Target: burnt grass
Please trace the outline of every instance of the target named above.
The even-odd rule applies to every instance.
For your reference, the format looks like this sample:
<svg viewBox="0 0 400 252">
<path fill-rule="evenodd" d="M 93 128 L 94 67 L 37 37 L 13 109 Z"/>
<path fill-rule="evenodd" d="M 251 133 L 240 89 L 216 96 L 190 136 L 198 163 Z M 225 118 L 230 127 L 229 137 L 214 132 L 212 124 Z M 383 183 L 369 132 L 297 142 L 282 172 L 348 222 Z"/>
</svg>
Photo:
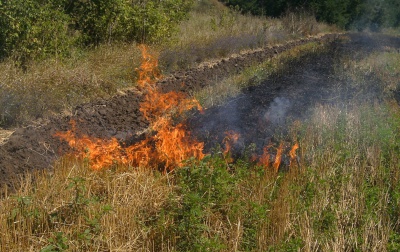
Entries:
<svg viewBox="0 0 400 252">
<path fill-rule="evenodd" d="M 400 38 L 377 34 L 328 35 L 318 38 L 302 39 L 278 46 L 265 48 L 218 61 L 214 64 L 178 72 L 157 82 L 157 86 L 162 92 L 177 91 L 191 93 L 212 84 L 216 78 L 220 79 L 242 71 L 247 67 L 255 63 L 260 63 L 271 57 L 299 45 L 314 41 L 327 44 L 329 49 L 319 54 L 310 54 L 292 61 L 285 67 L 285 71 L 275 74 L 257 86 L 253 86 L 243 89 L 241 94 L 220 106 L 209 108 L 202 114 L 196 113 L 188 119 L 188 128 L 197 139 L 205 142 L 205 152 L 211 152 L 214 147 L 221 144 L 225 136 L 224 131 L 233 130 L 242 135 L 235 148 L 235 155 L 242 155 L 246 146 L 253 144 L 259 148 L 272 141 L 277 132 L 286 132 L 288 123 L 297 120 L 306 120 L 309 110 L 316 104 L 334 103 L 348 99 L 355 99 L 355 92 L 350 88 L 349 81 L 335 75 L 334 69 L 341 57 L 362 58 L 374 51 L 384 50 L 388 47 L 400 48 Z M 70 130 L 70 120 L 76 121 L 78 133 L 94 137 L 107 139 L 113 137 L 124 143 L 132 143 L 143 137 L 143 133 L 149 125 L 139 110 L 139 105 L 143 98 L 143 91 L 136 89 L 130 89 L 123 95 L 119 95 L 107 100 L 102 100 L 77 106 L 72 116 L 60 116 L 51 118 L 46 124 L 29 126 L 17 129 L 4 145 L 0 146 L 0 186 L 15 187 L 14 181 L 20 175 L 37 170 L 52 169 L 55 161 L 70 150 L 67 144 L 53 135 L 57 132 Z M 371 91 L 361 95 L 357 93 L 357 99 L 375 99 L 380 89 L 371 87 Z M 344 35 L 348 39 L 341 39 Z M 374 81 L 371 75 L 371 84 Z"/>
</svg>

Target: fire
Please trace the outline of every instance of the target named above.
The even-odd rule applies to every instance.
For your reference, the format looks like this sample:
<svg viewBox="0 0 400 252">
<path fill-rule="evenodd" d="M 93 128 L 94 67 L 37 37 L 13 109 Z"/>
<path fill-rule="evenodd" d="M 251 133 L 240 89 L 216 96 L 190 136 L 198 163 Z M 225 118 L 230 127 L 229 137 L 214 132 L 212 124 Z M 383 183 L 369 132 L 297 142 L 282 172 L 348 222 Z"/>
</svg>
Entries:
<svg viewBox="0 0 400 252">
<path fill-rule="evenodd" d="M 143 58 L 141 65 L 138 69 L 138 85 L 144 93 L 144 99 L 140 105 L 140 110 L 150 124 L 150 131 L 146 139 L 127 147 L 122 147 L 116 138 L 102 139 L 77 134 L 76 122 L 71 121 L 71 129 L 65 132 L 59 132 L 54 135 L 67 142 L 74 151 L 75 156 L 82 158 L 87 158 L 92 169 L 97 170 L 117 164 L 130 165 L 136 167 L 142 166 L 149 167 L 155 167 L 159 169 L 170 170 L 182 166 L 184 160 L 194 157 L 200 160 L 206 155 L 203 153 L 204 143 L 195 140 L 187 129 L 185 123 L 175 123 L 176 119 L 182 119 L 186 111 L 193 109 L 203 110 L 197 100 L 188 98 L 186 94 L 181 92 L 160 93 L 154 85 L 157 80 L 162 77 L 158 69 L 158 61 L 147 50 L 146 46 L 140 46 Z M 274 163 L 271 162 L 271 144 L 263 148 L 263 154 L 255 157 L 259 164 L 266 168 L 271 166 L 278 172 L 284 150 L 284 146 L 282 142 L 277 149 Z M 230 155 L 233 147 L 240 138 L 240 134 L 231 130 L 225 133 L 223 154 L 227 163 L 235 161 Z M 296 151 L 299 147 L 297 143 L 289 151 L 290 165 L 297 158 Z"/>
<path fill-rule="evenodd" d="M 223 143 L 225 146 L 223 153 L 228 163 L 234 162 L 232 157 L 229 157 L 232 147 L 238 140 L 240 136 L 240 134 L 232 130 L 225 132 L 225 138 L 223 139 Z"/>
<path fill-rule="evenodd" d="M 268 167 L 270 164 L 270 157 L 269 148 L 272 146 L 270 145 L 266 146 L 264 146 L 263 150 L 263 154 L 261 155 L 259 159 L 258 164 L 264 167 Z"/>
<path fill-rule="evenodd" d="M 91 138 L 85 135 L 78 138 L 76 135 L 76 122 L 71 120 L 71 130 L 64 132 L 59 132 L 54 135 L 68 142 L 69 146 L 74 149 L 75 155 L 79 158 L 88 158 L 92 169 L 98 170 L 106 166 L 110 166 L 116 162 L 126 164 L 127 162 L 126 156 L 122 155 L 122 148 L 119 144 L 117 140 L 113 138 L 109 140 L 105 140 L 96 138 Z"/>
<path fill-rule="evenodd" d="M 202 107 L 196 99 L 188 99 L 186 93 L 178 92 L 160 93 L 151 86 L 147 91 L 145 96 L 145 100 L 140 104 L 140 110 L 143 114 L 146 119 L 154 123 L 154 124 L 158 124 L 157 122 L 160 117 L 172 117 L 175 115 L 182 115 L 186 111 L 195 108 L 201 111 Z"/>
<path fill-rule="evenodd" d="M 159 155 L 160 161 L 165 162 L 165 167 L 181 166 L 183 161 L 191 157 L 195 157 L 198 159 L 202 159 L 204 156 L 203 152 L 204 144 L 202 143 L 191 140 L 185 128 L 185 125 L 181 123 L 174 127 L 170 129 L 168 124 L 163 125 L 164 128 L 160 129 L 159 134 L 155 137 L 157 137 L 157 143 L 156 148 Z"/>
<path fill-rule="evenodd" d="M 291 149 L 289 153 L 290 159 L 290 163 L 289 165 L 291 168 L 293 161 L 295 161 L 297 157 L 296 152 L 296 151 L 299 147 L 298 143 L 295 143 Z"/>
<path fill-rule="evenodd" d="M 202 142 L 197 142 L 190 137 L 190 133 L 185 129 L 185 125 L 181 123 L 175 126 L 170 125 L 168 119 L 163 118 L 158 120 L 159 126 L 157 126 L 157 134 L 125 149 L 128 154 L 128 158 L 133 166 L 156 166 L 163 165 L 165 170 L 170 170 L 176 167 L 180 167 L 183 165 L 183 161 L 189 159 L 190 157 L 194 157 L 200 160 L 204 157 L 203 151 L 204 145 Z"/>
<path fill-rule="evenodd" d="M 268 145 L 263 148 L 263 154 L 259 156 L 257 156 L 252 160 L 256 161 L 258 160 L 257 164 L 264 167 L 265 168 L 267 168 L 271 166 L 273 167 L 275 172 L 278 172 L 282 161 L 282 157 L 285 149 L 283 143 L 280 143 L 278 147 L 276 149 L 276 153 L 275 158 L 273 162 L 271 162 L 271 158 L 270 149 L 273 147 L 272 144 Z M 290 162 L 289 167 L 292 167 L 293 161 L 298 159 L 297 158 L 296 151 L 299 147 L 299 143 L 295 143 L 291 148 L 289 152 Z"/>
<path fill-rule="evenodd" d="M 282 157 L 283 149 L 283 143 L 281 143 L 278 148 L 277 151 L 277 152 L 274 163 L 273 164 L 273 165 L 275 172 L 278 172 L 280 165 Z"/>
<path fill-rule="evenodd" d="M 141 51 L 142 55 L 142 59 L 141 66 L 137 69 L 136 70 L 138 73 L 138 79 L 137 84 L 138 82 L 139 87 L 144 88 L 148 85 L 154 84 L 155 80 L 162 78 L 162 76 L 158 68 L 158 60 L 153 55 L 149 53 L 147 47 L 144 45 L 140 45 L 139 48 Z"/>
<path fill-rule="evenodd" d="M 179 118 L 187 111 L 194 108 L 200 110 L 202 109 L 197 100 L 188 98 L 186 94 L 178 92 L 162 93 L 158 92 L 154 84 L 161 76 L 158 67 L 158 60 L 148 53 L 147 49 L 143 44 L 140 48 L 142 52 L 142 61 L 141 66 L 137 69 L 138 73 L 138 84 L 145 92 L 144 100 L 140 105 L 140 110 L 144 116 L 150 123 L 150 127 L 153 131 L 154 135 L 149 136 L 144 140 L 131 146 L 126 147 L 122 147 L 114 137 L 108 140 L 93 138 L 87 136 L 77 137 L 75 121 L 72 124 L 72 129 L 66 132 L 60 132 L 55 135 L 66 141 L 75 152 L 75 155 L 82 158 L 86 157 L 90 160 L 91 168 L 97 170 L 104 167 L 108 167 L 115 163 L 122 164 L 128 164 L 134 166 L 149 166 L 158 167 L 163 166 L 165 170 L 171 170 L 182 165 L 184 160 L 193 157 L 200 159 L 204 158 L 203 150 L 204 144 L 193 139 L 182 122 L 174 126 L 174 118 Z"/>
</svg>

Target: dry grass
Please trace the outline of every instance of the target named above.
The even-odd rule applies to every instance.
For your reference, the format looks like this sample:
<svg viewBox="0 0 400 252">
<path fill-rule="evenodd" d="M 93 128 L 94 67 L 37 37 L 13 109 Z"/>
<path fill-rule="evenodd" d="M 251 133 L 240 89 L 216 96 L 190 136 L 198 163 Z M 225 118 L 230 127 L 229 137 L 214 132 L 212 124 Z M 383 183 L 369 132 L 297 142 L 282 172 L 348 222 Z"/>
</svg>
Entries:
<svg viewBox="0 0 400 252">
<path fill-rule="evenodd" d="M 8 130 L 4 130 L 0 128 L 0 145 L 4 144 L 6 142 L 9 137 L 14 131 Z"/>
<path fill-rule="evenodd" d="M 229 55 L 239 53 L 245 50 L 260 48 L 269 45 L 274 45 L 302 37 L 331 32 L 337 32 L 336 28 L 325 24 L 316 22 L 315 18 L 307 14 L 303 13 L 296 14 L 290 13 L 280 19 L 265 18 L 248 15 L 243 15 L 236 11 L 225 7 L 220 2 L 212 0 L 213 1 L 200 1 L 195 9 L 190 13 L 190 17 L 188 21 L 181 24 L 179 33 L 166 48 L 162 46 L 160 56 L 161 66 L 164 72 L 171 72 L 180 69 L 184 69 L 196 66 L 202 62 L 225 57 Z"/>
<path fill-rule="evenodd" d="M 397 76 L 400 70 L 398 66 L 400 59 L 397 53 L 380 52 L 372 54 L 362 60 L 356 61 L 345 59 L 335 71 L 345 80 L 351 80 L 350 84 L 358 95 L 351 100 L 343 100 L 338 97 L 336 105 L 320 105 L 314 108 L 313 114 L 300 131 L 301 126 L 296 126 L 301 144 L 300 152 L 302 157 L 302 174 L 290 182 L 291 186 L 290 195 L 286 201 L 292 206 L 286 213 L 288 217 L 286 228 L 286 243 L 300 241 L 301 251 L 397 251 L 399 247 L 398 232 L 398 200 L 399 160 L 398 155 L 400 136 L 398 129 L 400 121 L 400 108 L 397 102 L 391 98 L 390 92 L 396 89 L 392 77 Z M 374 95 L 374 99 L 364 99 L 369 91 Z M 387 101 L 378 103 L 379 98 Z"/>
<path fill-rule="evenodd" d="M 295 237 L 299 236 L 304 242 L 304 251 L 347 251 L 351 250 L 370 251 L 386 251 L 393 226 L 390 210 L 392 203 L 392 195 L 396 182 L 399 178 L 397 168 L 399 164 L 398 158 L 391 158 L 387 160 L 382 152 L 389 151 L 388 155 L 395 155 L 392 150 L 386 150 L 387 146 L 396 145 L 398 140 L 398 132 L 394 131 L 393 124 L 398 121 L 387 120 L 388 114 L 394 113 L 396 120 L 399 119 L 399 109 L 397 105 L 387 110 L 384 106 L 364 104 L 350 109 L 328 106 L 321 106 L 315 109 L 313 117 L 307 127 L 301 150 L 304 156 L 311 161 L 301 179 L 300 188 L 293 190 L 295 194 L 291 203 L 297 211 L 290 214 L 291 228 L 287 231 Z"/>
<path fill-rule="evenodd" d="M 2 91 L 0 95 L 0 124 L 7 126 L 21 124 L 60 113 L 70 113 L 77 104 L 84 103 L 96 98 L 106 98 L 122 89 L 132 86 L 135 79 L 134 69 L 140 64 L 140 52 L 135 45 L 116 45 L 112 46 L 102 46 L 93 51 L 87 52 L 83 55 L 78 55 L 63 62 L 52 60 L 32 63 L 28 71 L 24 72 L 9 61 L 0 63 L 0 80 Z"/>
<path fill-rule="evenodd" d="M 400 110 L 398 105 L 393 103 L 371 105 L 366 103 L 347 107 L 331 105 L 320 105 L 315 108 L 311 118 L 306 124 L 298 123 L 293 125 L 291 134 L 300 142 L 300 165 L 287 173 L 275 174 L 272 169 L 264 169 L 242 161 L 230 165 L 223 159 L 216 157 L 200 162 L 191 164 L 174 174 L 162 174 L 144 169 L 137 169 L 122 167 L 96 172 L 90 170 L 84 160 L 79 162 L 66 158 L 58 163 L 53 173 L 38 174 L 35 179 L 28 175 L 16 194 L 9 195 L 0 201 L 0 225 L 6 228 L 0 237 L 0 251 L 37 251 L 47 248 L 57 248 L 68 251 L 182 251 L 186 250 L 199 251 L 206 249 L 213 251 L 347 251 L 351 250 L 372 251 L 386 251 L 399 245 L 394 237 L 399 227 L 398 216 L 400 203 L 398 182 L 400 178 L 399 139 Z"/>
<path fill-rule="evenodd" d="M 337 104 L 315 106 L 308 121 L 294 123 L 287 138 L 299 142 L 300 166 L 285 173 L 275 174 L 272 170 L 257 166 L 245 159 L 231 165 L 220 153 L 199 162 L 188 162 L 187 167 L 170 174 L 163 174 L 142 168 L 122 167 L 96 172 L 89 169 L 87 160 L 62 159 L 56 165 L 54 171 L 31 175 L 26 175 L 16 193 L 9 194 L 0 200 L 0 226 L 4 228 L 0 235 L 0 251 L 398 251 L 400 247 L 400 131 L 400 109 L 398 103 L 392 100 L 390 94 L 398 88 L 400 54 L 389 47 L 387 52 L 373 54 L 360 61 L 345 59 L 336 66 L 336 72 L 344 80 L 351 80 L 351 87 L 365 94 L 372 85 L 378 86 L 380 102 L 358 99 L 349 101 L 337 100 Z M 88 99 L 100 90 L 106 95 L 132 85 L 133 70 L 140 55 L 134 45 L 102 47 L 70 63 L 45 62 L 32 67 L 27 73 L 18 72 L 10 63 L 4 63 L 1 83 L 18 95 L 26 95 L 26 111 L 30 100 L 41 105 L 51 93 L 58 99 L 64 99 L 65 89 L 88 85 Z M 209 93 L 217 94 L 213 98 L 203 99 L 204 103 L 212 106 L 237 93 L 240 87 L 256 84 L 270 75 L 284 70 L 284 65 L 306 53 L 318 52 L 323 49 L 313 43 L 292 50 L 260 66 L 255 66 L 242 75 L 225 80 L 197 95 L 205 98 Z M 200 39 L 218 40 L 218 35 L 198 33 L 194 38 Z M 85 99 L 78 96 L 72 103 L 64 103 L 62 108 L 68 112 L 73 103 Z M 182 46 L 190 41 L 190 36 L 182 36 Z M 48 91 L 54 84 L 63 91 L 58 95 L 56 89 Z M 213 22 L 206 18 L 202 21 L 198 12 L 198 22 Z M 111 85 L 111 92 L 105 92 L 107 85 Z M 31 114 L 25 113 L 26 118 L 32 118 Z M 215 22 L 221 24 L 222 17 Z"/>
<path fill-rule="evenodd" d="M 389 47 L 385 47 L 385 52 L 380 52 L 373 53 L 366 58 L 356 64 L 352 65 L 354 72 L 364 72 L 366 76 L 373 75 L 381 80 L 385 85 L 383 90 L 385 94 L 389 95 L 398 88 L 400 75 L 400 50 L 397 48 Z"/>
<path fill-rule="evenodd" d="M 0 203 L 1 208 L 0 223 L 7 231 L 2 233 L 0 237 L 0 251 L 39 251 L 50 246 L 54 247 L 52 251 L 60 251 L 62 246 L 68 247 L 68 251 L 149 251 L 152 247 L 152 234 L 159 231 L 153 230 L 149 223 L 158 217 L 162 208 L 171 200 L 169 196 L 174 187 L 170 182 L 168 175 L 161 176 L 147 170 L 133 169 L 117 169 L 113 171 L 93 172 L 83 163 L 64 158 L 56 167 L 53 174 L 45 173 L 36 177 L 28 176 L 17 193 L 3 198 Z M 169 244 L 163 244 L 165 251 L 170 251 Z M 168 225 L 168 218 L 164 224 Z"/>
</svg>

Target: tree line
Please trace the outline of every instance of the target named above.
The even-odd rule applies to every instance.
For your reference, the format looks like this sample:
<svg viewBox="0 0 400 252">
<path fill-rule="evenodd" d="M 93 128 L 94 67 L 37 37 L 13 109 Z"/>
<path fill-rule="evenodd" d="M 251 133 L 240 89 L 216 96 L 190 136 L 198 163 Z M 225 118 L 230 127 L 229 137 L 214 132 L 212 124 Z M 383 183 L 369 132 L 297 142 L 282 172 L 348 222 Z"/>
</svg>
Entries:
<svg viewBox="0 0 400 252">
<path fill-rule="evenodd" d="M 72 48 L 79 46 L 95 46 L 101 43 L 110 43 L 114 41 L 135 41 L 141 43 L 153 43 L 164 40 L 171 36 L 176 29 L 176 25 L 186 16 L 192 6 L 193 0 L 0 0 L 0 59 L 12 56 L 19 62 L 23 63 L 33 58 L 38 59 L 53 55 L 61 57 L 68 55 Z"/>
<path fill-rule="evenodd" d="M 177 29 L 177 24 L 186 17 L 195 0 L 0 0 L 0 60 L 12 56 L 16 61 L 23 65 L 31 59 L 39 59 L 51 56 L 66 57 L 76 48 L 97 46 L 102 43 L 110 43 L 114 41 L 146 43 L 156 43 L 169 39 Z M 266 16 L 278 17 L 289 11 L 307 11 L 319 20 L 348 29 L 360 29 L 369 28 L 373 30 L 378 30 L 382 27 L 400 27 L 400 0 L 219 0 L 227 5 L 243 12 Z"/>
<path fill-rule="evenodd" d="M 326 22 L 330 24 L 335 24 L 340 27 L 346 29 L 356 29 L 361 30 L 367 28 L 376 31 L 383 27 L 400 27 L 400 0 L 220 0 L 228 5 L 239 9 L 243 12 L 272 17 L 278 17 L 288 11 L 293 11 L 304 10 L 308 11 L 317 18 L 317 20 Z"/>
</svg>

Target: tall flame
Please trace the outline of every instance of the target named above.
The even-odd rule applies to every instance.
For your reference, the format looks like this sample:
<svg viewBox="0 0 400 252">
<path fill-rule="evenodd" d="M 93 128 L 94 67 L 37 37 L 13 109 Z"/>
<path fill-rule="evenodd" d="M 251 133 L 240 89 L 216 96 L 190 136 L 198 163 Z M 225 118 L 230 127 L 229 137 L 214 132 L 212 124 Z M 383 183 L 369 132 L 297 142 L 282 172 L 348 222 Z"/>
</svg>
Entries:
<svg viewBox="0 0 400 252">
<path fill-rule="evenodd" d="M 173 118 L 181 116 L 187 111 L 193 108 L 202 109 L 197 100 L 188 98 L 186 94 L 177 92 L 163 93 L 158 92 L 154 84 L 161 76 L 158 67 L 158 60 L 152 56 L 144 45 L 140 46 L 142 54 L 142 61 L 141 66 L 137 69 L 138 73 L 138 84 L 140 88 L 144 89 L 145 93 L 144 101 L 140 105 L 140 110 L 144 116 L 150 123 L 150 127 L 155 133 L 144 140 L 131 146 L 123 148 L 114 137 L 109 140 L 87 137 L 86 135 L 77 138 L 76 129 L 76 123 L 72 122 L 71 131 L 55 133 L 57 136 L 66 141 L 75 152 L 75 155 L 79 157 L 86 157 L 90 160 L 91 168 L 97 170 L 111 165 L 115 163 L 122 164 L 129 164 L 133 166 L 163 166 L 165 170 L 170 170 L 176 167 L 182 166 L 182 162 L 186 159 L 193 157 L 201 160 L 204 156 L 203 152 L 204 144 L 193 140 L 182 122 L 174 126 Z"/>
<path fill-rule="evenodd" d="M 271 156 L 269 152 L 269 148 L 272 146 L 270 145 L 266 146 L 264 146 L 263 150 L 263 154 L 261 155 L 259 159 L 258 164 L 266 168 L 267 167 L 270 165 L 270 158 Z"/>
<path fill-rule="evenodd" d="M 240 136 L 240 134 L 232 130 L 225 132 L 225 138 L 223 139 L 223 143 L 225 147 L 223 153 L 225 158 L 228 163 L 230 163 L 234 161 L 232 157 L 230 156 L 233 145 L 237 142 Z"/>
<path fill-rule="evenodd" d="M 296 152 L 296 151 L 299 147 L 298 143 L 295 143 L 292 147 L 289 153 L 290 158 L 290 162 L 289 166 L 291 167 L 293 163 L 293 161 L 295 161 L 297 157 Z"/>
<path fill-rule="evenodd" d="M 277 152 L 274 163 L 273 164 L 273 165 L 275 172 L 278 172 L 281 162 L 282 158 L 283 148 L 283 143 L 281 143 L 278 148 L 277 151 Z"/>
<path fill-rule="evenodd" d="M 142 55 L 142 59 L 141 66 L 135 70 L 138 72 L 138 78 L 137 82 L 139 86 L 139 87 L 144 88 L 149 85 L 153 84 L 156 80 L 162 78 L 162 76 L 159 70 L 158 65 L 158 60 L 153 55 L 149 53 L 147 48 L 144 44 L 138 46 L 141 51 Z"/>
</svg>

